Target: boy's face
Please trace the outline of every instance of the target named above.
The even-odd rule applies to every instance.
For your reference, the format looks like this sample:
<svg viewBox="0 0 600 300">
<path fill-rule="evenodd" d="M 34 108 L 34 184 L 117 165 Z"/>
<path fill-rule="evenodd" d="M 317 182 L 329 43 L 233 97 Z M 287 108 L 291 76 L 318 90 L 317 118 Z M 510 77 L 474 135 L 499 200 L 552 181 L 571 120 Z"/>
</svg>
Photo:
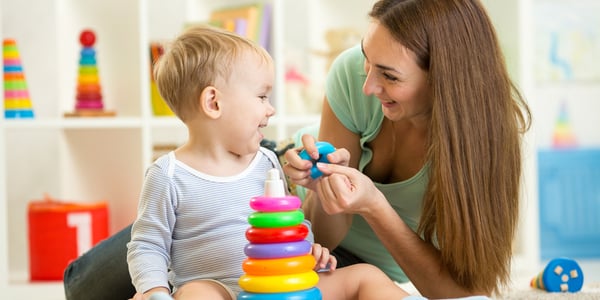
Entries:
<svg viewBox="0 0 600 300">
<path fill-rule="evenodd" d="M 266 62 L 258 55 L 254 53 L 245 53 L 235 62 L 228 83 L 221 89 L 222 97 L 223 119 L 227 125 L 223 127 L 225 136 L 227 137 L 229 151 L 239 155 L 247 154 L 256 152 L 264 136 L 260 131 L 267 126 L 269 118 L 274 115 L 275 110 L 271 103 L 272 89 L 274 78 L 273 62 Z"/>
</svg>

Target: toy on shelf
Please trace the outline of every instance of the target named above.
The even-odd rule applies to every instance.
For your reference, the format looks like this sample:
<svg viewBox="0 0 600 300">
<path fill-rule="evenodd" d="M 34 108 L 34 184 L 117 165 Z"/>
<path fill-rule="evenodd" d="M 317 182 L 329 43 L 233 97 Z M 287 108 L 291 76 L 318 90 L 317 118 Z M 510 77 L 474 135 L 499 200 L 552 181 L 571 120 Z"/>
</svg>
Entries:
<svg viewBox="0 0 600 300">
<path fill-rule="evenodd" d="M 83 254 L 95 245 L 109 236 L 109 226 L 108 205 L 106 201 L 100 201 L 84 203 L 60 201 L 45 194 L 43 199 L 29 201 L 27 214 L 28 224 L 29 254 L 29 272 L 31 281 L 58 281 L 63 280 L 64 271 L 70 262 Z"/>
<path fill-rule="evenodd" d="M 315 143 L 319 154 L 319 158 L 315 160 L 310 157 L 306 150 L 302 150 L 299 154 L 300 157 L 305 160 L 309 160 L 313 163 L 313 167 L 311 169 L 311 178 L 315 179 L 323 175 L 321 171 L 317 168 L 316 163 L 319 162 L 330 163 L 327 159 L 327 155 L 335 151 L 334 146 L 327 142 L 319 141 Z"/>
<path fill-rule="evenodd" d="M 174 116 L 174 114 L 160 94 L 154 77 L 154 65 L 159 58 L 164 54 L 164 47 L 163 43 L 157 42 L 152 42 L 150 45 L 150 91 L 151 101 L 153 112 L 155 116 Z"/>
<path fill-rule="evenodd" d="M 33 118 L 34 114 L 22 66 L 18 49 L 14 39 L 4 39 L 3 44 L 4 98 L 4 115 L 6 119 L 19 118 Z"/>
<path fill-rule="evenodd" d="M 555 258 L 549 262 L 542 272 L 532 279 L 529 286 L 550 292 L 577 292 L 581 290 L 584 280 L 584 276 L 582 270 L 579 265 L 575 260 L 568 258 Z"/>
<path fill-rule="evenodd" d="M 83 30 L 80 35 L 79 40 L 82 46 L 80 53 L 76 98 L 75 109 L 73 113 L 65 113 L 65 117 L 92 116 L 114 116 L 116 112 L 104 110 L 103 100 L 101 90 L 96 57 L 96 51 L 94 47 L 96 40 L 96 36 L 94 32 L 90 30 Z"/>
<path fill-rule="evenodd" d="M 289 66 L 285 73 L 285 82 L 286 86 L 285 90 L 286 108 L 287 112 L 299 114 L 310 112 L 314 112 L 312 108 L 309 104 L 308 93 L 309 81 L 295 66 Z"/>
<path fill-rule="evenodd" d="M 573 148 L 577 147 L 577 140 L 574 133 L 572 129 L 569 121 L 566 102 L 562 102 L 559 113 L 554 129 L 552 143 L 552 148 L 562 149 Z"/>
<path fill-rule="evenodd" d="M 345 50 L 355 45 L 361 41 L 363 35 L 360 31 L 354 28 L 344 27 L 346 28 L 331 28 L 325 32 L 325 39 L 328 49 L 326 50 L 312 50 L 313 53 L 326 59 L 326 70 L 330 70 L 329 69 L 335 58 Z"/>
<path fill-rule="evenodd" d="M 286 196 L 283 182 L 277 169 L 270 169 L 265 183 L 264 196 L 253 197 L 250 201 L 250 207 L 256 211 L 249 216 L 248 221 L 251 226 L 246 230 L 246 237 L 249 242 L 243 250 L 247 257 L 242 264 L 242 268 L 245 274 L 241 276 L 238 282 L 243 291 L 238 296 L 238 300 L 242 299 L 246 300 L 259 299 L 301 300 L 305 299 L 318 300 L 323 299 L 320 290 L 316 288 L 319 278 L 314 268 L 317 262 L 311 253 L 311 243 L 305 239 L 309 232 L 307 226 L 303 224 L 304 215 L 300 209 L 301 201 L 297 196 Z"/>
</svg>

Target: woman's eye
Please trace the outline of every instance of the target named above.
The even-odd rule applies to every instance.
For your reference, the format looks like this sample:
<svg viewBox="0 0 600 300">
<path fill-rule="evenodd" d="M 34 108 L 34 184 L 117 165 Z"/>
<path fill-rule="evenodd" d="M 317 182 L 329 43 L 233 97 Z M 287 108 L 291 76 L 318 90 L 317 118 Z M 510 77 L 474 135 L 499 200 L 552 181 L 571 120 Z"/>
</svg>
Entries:
<svg viewBox="0 0 600 300">
<path fill-rule="evenodd" d="M 398 78 L 387 73 L 382 73 L 385 79 L 391 81 L 397 81 L 398 79 Z"/>
</svg>

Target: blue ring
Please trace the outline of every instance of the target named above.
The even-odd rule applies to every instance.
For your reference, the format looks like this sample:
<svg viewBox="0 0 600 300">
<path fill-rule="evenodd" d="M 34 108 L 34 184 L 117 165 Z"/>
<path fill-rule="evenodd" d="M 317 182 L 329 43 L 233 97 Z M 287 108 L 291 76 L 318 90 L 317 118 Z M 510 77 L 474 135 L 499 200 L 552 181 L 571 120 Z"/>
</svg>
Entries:
<svg viewBox="0 0 600 300">
<path fill-rule="evenodd" d="M 238 296 L 237 300 L 322 300 L 322 296 L 320 290 L 315 287 L 305 290 L 297 291 L 293 292 L 279 293 L 254 293 L 246 292 L 242 291 Z"/>
<path fill-rule="evenodd" d="M 305 240 L 300 241 L 292 242 L 273 243 L 265 244 L 259 244 L 249 243 L 244 247 L 244 251 L 245 255 L 251 258 L 265 259 L 280 258 L 299 256 L 309 254 L 312 246 L 312 245 L 309 241 Z"/>
<path fill-rule="evenodd" d="M 327 160 L 327 155 L 335 151 L 335 147 L 329 143 L 323 141 L 319 141 L 314 144 L 317 148 L 319 155 L 319 159 L 312 159 L 305 149 L 300 152 L 299 155 L 302 159 L 312 161 L 313 165 L 311 169 L 311 178 L 315 179 L 323 175 L 321 171 L 317 168 L 316 163 L 318 162 L 329 163 L 328 158 Z"/>
</svg>

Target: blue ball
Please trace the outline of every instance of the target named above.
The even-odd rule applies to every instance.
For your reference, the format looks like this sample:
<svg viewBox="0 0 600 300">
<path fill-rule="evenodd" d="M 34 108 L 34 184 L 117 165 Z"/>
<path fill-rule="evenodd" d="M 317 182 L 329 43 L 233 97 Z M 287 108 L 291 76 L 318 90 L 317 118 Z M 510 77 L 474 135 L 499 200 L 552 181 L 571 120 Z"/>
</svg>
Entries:
<svg viewBox="0 0 600 300">
<path fill-rule="evenodd" d="M 305 149 L 300 152 L 299 155 L 302 159 L 311 161 L 313 163 L 313 167 L 311 169 L 311 178 L 315 179 L 323 175 L 321 171 L 317 168 L 316 164 L 317 162 L 330 163 L 327 159 L 327 155 L 335 151 L 335 147 L 329 143 L 323 141 L 319 141 L 315 143 L 319 154 L 319 158 L 315 160 L 315 159 L 311 158 L 309 154 L 307 153 Z"/>
</svg>

